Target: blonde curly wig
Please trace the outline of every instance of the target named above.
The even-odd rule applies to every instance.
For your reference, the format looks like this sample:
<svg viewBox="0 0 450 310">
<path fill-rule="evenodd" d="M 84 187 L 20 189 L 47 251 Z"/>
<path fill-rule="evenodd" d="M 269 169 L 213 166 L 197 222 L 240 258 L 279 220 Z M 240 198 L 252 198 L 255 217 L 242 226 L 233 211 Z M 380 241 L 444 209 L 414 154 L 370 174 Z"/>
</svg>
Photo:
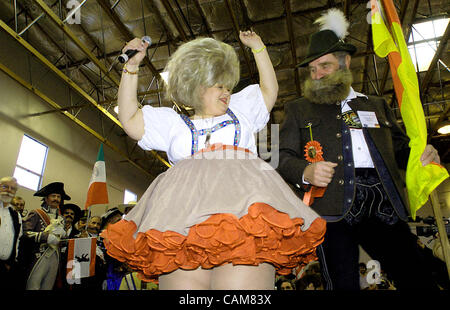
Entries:
<svg viewBox="0 0 450 310">
<path fill-rule="evenodd" d="M 240 73 L 239 60 L 236 52 L 233 47 L 227 44 L 211 38 L 199 38 L 182 44 L 170 58 L 165 68 L 169 75 L 165 86 L 167 99 L 174 100 L 177 104 L 181 104 L 193 107 L 197 113 L 202 111 L 203 105 L 201 96 L 206 88 L 212 87 L 217 84 L 228 88 L 231 90 L 235 87 L 239 80 Z"/>
</svg>

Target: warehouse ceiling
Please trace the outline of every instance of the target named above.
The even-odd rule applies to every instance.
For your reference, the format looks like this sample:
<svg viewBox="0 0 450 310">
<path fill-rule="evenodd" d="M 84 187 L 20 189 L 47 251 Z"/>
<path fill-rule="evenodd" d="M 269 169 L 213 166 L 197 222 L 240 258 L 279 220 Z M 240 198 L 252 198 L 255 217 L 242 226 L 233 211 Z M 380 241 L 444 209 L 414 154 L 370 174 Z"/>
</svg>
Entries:
<svg viewBox="0 0 450 310">
<path fill-rule="evenodd" d="M 258 80 L 252 54 L 238 41 L 238 30 L 252 29 L 261 36 L 266 45 L 277 74 L 279 85 L 279 96 L 271 117 L 270 123 L 280 123 L 284 116 L 284 103 L 302 96 L 301 82 L 305 72 L 295 66 L 305 58 L 309 36 L 318 29 L 312 22 L 329 8 L 336 7 L 344 12 L 351 24 L 347 41 L 359 48 L 352 60 L 351 69 L 353 73 L 355 90 L 367 94 L 384 96 L 400 118 L 387 60 L 375 56 L 372 49 L 370 26 L 366 19 L 369 13 L 368 0 L 313 0 L 309 1 L 291 0 L 102 0 L 2 0 L 0 4 L 0 15 L 3 30 L 41 61 L 47 69 L 54 72 L 76 93 L 82 98 L 82 102 L 72 103 L 62 102 L 52 105 L 55 111 L 64 111 L 74 122 L 74 126 L 85 125 L 85 129 L 123 156 L 125 163 L 132 164 L 153 177 L 168 169 L 165 153 L 156 152 L 144 152 L 124 133 L 113 109 L 117 105 L 116 98 L 122 65 L 116 60 L 125 43 L 135 37 L 151 36 L 152 44 L 140 71 L 138 95 L 142 105 L 173 107 L 173 103 L 166 101 L 161 90 L 162 82 L 160 75 L 170 55 L 184 42 L 202 36 L 213 37 L 231 44 L 238 52 L 241 62 L 241 80 L 236 90 Z M 449 25 L 439 37 L 440 44 L 428 70 L 418 74 L 421 95 L 428 128 L 429 141 L 438 148 L 443 162 L 450 162 L 450 136 L 436 133 L 437 124 L 449 118 L 450 60 L 448 49 Z M 393 0 L 403 26 L 405 37 L 409 37 L 415 23 L 448 17 L 450 5 L 449 0 Z M 102 128 L 108 128 L 108 132 L 100 134 L 89 126 L 88 113 L 100 113 Z M 119 136 L 125 143 L 119 145 L 107 139 L 112 135 Z M 79 9 L 71 17 L 68 12 L 79 5 Z M 180 107 L 182 113 L 190 112 Z M 32 82 L 30 90 L 35 90 Z"/>
</svg>

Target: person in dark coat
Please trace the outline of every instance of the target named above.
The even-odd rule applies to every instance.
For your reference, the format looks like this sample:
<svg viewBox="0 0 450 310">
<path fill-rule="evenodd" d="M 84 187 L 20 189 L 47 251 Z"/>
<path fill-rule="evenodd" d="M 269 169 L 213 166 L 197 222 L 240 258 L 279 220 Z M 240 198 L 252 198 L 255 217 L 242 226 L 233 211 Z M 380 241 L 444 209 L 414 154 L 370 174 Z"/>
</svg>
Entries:
<svg viewBox="0 0 450 310">
<path fill-rule="evenodd" d="M 75 223 L 77 223 L 81 216 L 81 210 L 79 206 L 75 204 L 69 203 L 70 204 L 65 204 L 61 206 L 60 211 L 61 215 L 65 218 L 65 222 L 66 236 L 67 239 L 74 238 L 81 232 L 75 228 Z"/>
<path fill-rule="evenodd" d="M 399 126 L 392 111 L 383 98 L 365 95 L 355 91 L 351 86 L 353 80 L 350 69 L 351 57 L 356 51 L 356 47 L 343 41 L 349 25 L 342 12 L 332 9 L 316 21 L 321 25 L 321 30 L 311 35 L 307 56 L 299 66 L 308 68 L 309 73 L 304 83 L 304 97 L 285 104 L 285 118 L 280 130 L 280 163 L 278 170 L 282 177 L 296 189 L 300 195 L 307 198 L 312 187 L 324 191 L 321 196 L 315 197 L 310 207 L 327 220 L 327 230 L 324 241 L 318 251 L 326 288 L 340 290 L 359 290 L 359 244 L 373 259 L 378 261 L 399 289 L 429 289 L 436 288 L 430 274 L 421 268 L 423 261 L 417 250 L 416 241 L 407 224 L 408 213 L 403 180 L 398 170 L 406 168 L 410 150 L 408 145 L 409 139 Z M 427 145 L 421 159 L 423 165 L 440 161 L 438 153 L 431 145 Z"/>
<path fill-rule="evenodd" d="M 17 289 L 19 284 L 16 276 L 20 269 L 17 263 L 19 241 L 22 234 L 22 219 L 20 214 L 14 208 L 11 202 L 17 191 L 18 185 L 17 180 L 13 177 L 8 176 L 0 179 L 0 280 L 0 289 Z"/>
</svg>

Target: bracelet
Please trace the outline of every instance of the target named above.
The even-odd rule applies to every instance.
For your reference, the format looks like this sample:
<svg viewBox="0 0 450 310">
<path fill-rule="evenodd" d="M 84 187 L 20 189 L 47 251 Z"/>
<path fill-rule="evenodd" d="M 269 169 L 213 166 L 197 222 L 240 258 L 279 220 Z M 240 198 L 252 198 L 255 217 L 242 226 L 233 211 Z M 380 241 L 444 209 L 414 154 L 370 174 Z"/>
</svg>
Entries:
<svg viewBox="0 0 450 310">
<path fill-rule="evenodd" d="M 253 53 L 255 53 L 256 54 L 261 52 L 266 49 L 266 48 L 265 44 L 262 48 L 255 50 L 256 49 L 251 49 Z"/>
<path fill-rule="evenodd" d="M 134 75 L 136 75 L 139 71 L 139 66 L 138 69 L 135 71 L 129 71 L 126 66 L 126 63 L 123 68 L 123 72 L 127 74 Z"/>
</svg>

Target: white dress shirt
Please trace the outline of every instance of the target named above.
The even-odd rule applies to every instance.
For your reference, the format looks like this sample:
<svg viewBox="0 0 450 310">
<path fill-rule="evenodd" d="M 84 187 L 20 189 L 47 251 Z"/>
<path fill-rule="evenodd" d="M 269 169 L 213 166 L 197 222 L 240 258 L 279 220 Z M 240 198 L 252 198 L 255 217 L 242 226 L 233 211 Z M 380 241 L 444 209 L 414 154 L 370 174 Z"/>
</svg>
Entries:
<svg viewBox="0 0 450 310">
<path fill-rule="evenodd" d="M 366 141 L 362 129 L 358 129 L 350 128 L 354 166 L 356 168 L 374 168 L 374 166 Z M 361 93 L 357 92 L 350 86 L 349 96 L 341 102 L 341 112 L 344 113 L 352 109 L 350 107 L 348 104 L 349 101 L 358 97 L 368 97 Z M 304 184 L 311 184 L 305 180 L 303 174 L 302 176 L 302 180 Z"/>
<path fill-rule="evenodd" d="M 145 105 L 142 110 L 144 119 L 145 134 L 137 144 L 145 150 L 158 150 L 166 152 L 170 163 L 174 164 L 183 159 L 191 156 L 191 143 L 185 143 L 192 140 L 192 134 L 189 128 L 185 123 L 177 112 L 170 108 L 164 107 L 153 107 L 149 105 Z M 232 94 L 230 98 L 229 109 L 235 114 L 239 121 L 241 129 L 240 136 L 239 147 L 248 149 L 255 154 L 257 153 L 255 134 L 265 127 L 269 119 L 270 115 L 264 102 L 261 90 L 258 84 L 248 86 L 239 92 Z M 236 127 L 233 124 L 223 127 L 211 134 L 209 144 L 222 143 L 226 145 L 234 145 Z M 197 130 L 208 129 L 225 121 L 232 120 L 228 114 L 206 119 L 195 119 L 191 120 Z M 206 135 L 200 135 L 198 138 L 198 151 L 206 147 Z"/>
<path fill-rule="evenodd" d="M 0 221 L 1 219 L 0 226 L 0 260 L 8 260 L 13 250 L 14 244 L 14 236 L 15 232 L 14 227 L 13 220 L 9 211 L 9 208 L 14 208 L 10 204 L 6 204 L 6 205 L 2 202 L 0 202 Z M 18 215 L 19 219 L 19 224 L 21 221 L 21 217 L 22 216 Z M 18 238 L 20 238 L 22 234 L 20 230 Z M 16 247 L 16 256 L 17 258 L 18 249 Z M 16 245 L 18 247 L 18 241 Z"/>
<path fill-rule="evenodd" d="M 374 168 L 374 166 L 366 141 L 362 129 L 350 128 L 354 166 L 356 168 Z M 357 97 L 368 97 L 363 94 L 354 91 L 351 86 L 349 94 L 347 98 L 341 102 L 341 108 L 342 114 L 352 109 L 349 107 L 348 102 Z"/>
</svg>

